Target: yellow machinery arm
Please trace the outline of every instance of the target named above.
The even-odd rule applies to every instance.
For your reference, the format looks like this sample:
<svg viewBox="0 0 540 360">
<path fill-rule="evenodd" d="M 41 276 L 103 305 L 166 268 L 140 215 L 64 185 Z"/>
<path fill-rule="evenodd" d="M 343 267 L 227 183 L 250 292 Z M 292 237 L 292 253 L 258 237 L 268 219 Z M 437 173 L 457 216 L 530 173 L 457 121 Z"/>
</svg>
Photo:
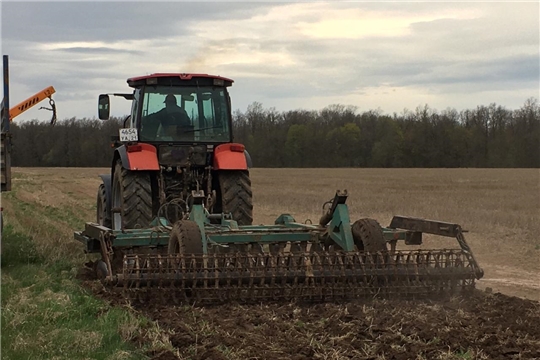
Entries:
<svg viewBox="0 0 540 360">
<path fill-rule="evenodd" d="M 11 190 L 11 140 L 10 123 L 16 117 L 39 103 L 48 97 L 50 108 L 44 107 L 39 108 L 52 111 L 53 113 L 50 123 L 54 125 L 56 121 L 56 107 L 52 95 L 56 92 L 53 86 L 49 86 L 13 107 L 10 107 L 9 84 L 9 75 L 8 56 L 3 54 L 3 98 L 1 99 L 0 114 L 0 180 L 2 192 Z"/>
<path fill-rule="evenodd" d="M 17 116 L 34 106 L 46 98 L 49 98 L 49 103 L 53 109 L 47 109 L 55 112 L 55 107 L 54 100 L 52 100 L 52 95 L 56 92 L 53 86 L 50 86 L 46 88 L 35 94 L 13 107 L 9 111 L 9 116 L 10 122 Z"/>
</svg>

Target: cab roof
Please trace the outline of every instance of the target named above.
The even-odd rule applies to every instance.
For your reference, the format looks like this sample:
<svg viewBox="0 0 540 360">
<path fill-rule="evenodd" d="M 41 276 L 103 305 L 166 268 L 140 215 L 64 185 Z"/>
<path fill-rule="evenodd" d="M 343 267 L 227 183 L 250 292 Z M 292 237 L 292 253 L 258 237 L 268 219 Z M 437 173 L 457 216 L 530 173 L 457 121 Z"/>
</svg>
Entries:
<svg viewBox="0 0 540 360">
<path fill-rule="evenodd" d="M 193 85 L 203 85 L 226 86 L 226 87 L 231 86 L 234 81 L 231 79 L 219 76 L 204 74 L 173 73 L 155 73 L 153 74 L 130 78 L 126 81 L 130 87 L 139 87 L 146 84 L 153 85 L 168 85 L 172 86 Z"/>
</svg>

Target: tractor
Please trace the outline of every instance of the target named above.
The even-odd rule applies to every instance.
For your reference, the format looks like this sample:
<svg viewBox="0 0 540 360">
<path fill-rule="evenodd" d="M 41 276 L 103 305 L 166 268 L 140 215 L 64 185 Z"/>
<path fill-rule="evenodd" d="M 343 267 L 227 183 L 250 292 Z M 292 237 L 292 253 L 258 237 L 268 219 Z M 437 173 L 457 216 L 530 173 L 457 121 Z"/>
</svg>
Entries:
<svg viewBox="0 0 540 360">
<path fill-rule="evenodd" d="M 251 159 L 243 144 L 233 143 L 231 101 L 227 89 L 234 81 L 224 77 L 201 74 L 156 73 L 144 76 L 129 78 L 127 82 L 134 92 L 126 94 L 111 94 L 131 101 L 131 114 L 126 118 L 118 136 L 113 136 L 114 153 L 112 157 L 110 174 L 100 175 L 102 182 L 97 193 L 97 223 L 116 230 L 146 228 L 156 216 L 162 216 L 172 223 L 181 218 L 189 210 L 192 200 L 192 191 L 205 191 L 205 208 L 213 212 L 231 213 L 239 225 L 252 225 L 252 194 L 249 173 Z M 110 117 L 110 94 L 100 94 L 98 101 L 99 119 L 106 120 Z"/>
<path fill-rule="evenodd" d="M 99 253 L 102 258 L 87 264 L 104 284 L 123 289 L 125 296 L 153 302 L 158 296 L 173 301 L 211 303 L 232 301 L 249 302 L 284 300 L 326 301 L 382 296 L 414 297 L 447 292 L 470 291 L 483 274 L 458 224 L 395 215 L 388 227 L 382 227 L 375 219 L 363 218 L 352 223 L 346 203 L 348 191 L 339 191 L 323 205 L 323 214 L 318 224 L 297 222 L 291 214 L 283 213 L 270 225 L 253 225 L 251 184 L 249 174 L 251 159 L 243 145 L 233 142 L 230 99 L 227 90 L 233 81 L 223 77 L 198 74 L 153 74 L 129 79 L 128 83 L 134 90 L 132 94 L 113 94 L 132 101 L 132 112 L 113 140 L 114 153 L 110 174 L 103 175 L 97 198 L 97 223 L 87 222 L 83 231 L 74 232 L 74 238 L 83 244 L 85 253 Z M 460 247 L 449 249 L 423 249 L 407 250 L 398 248 L 398 242 L 415 246 L 422 245 L 423 233 L 455 238 Z M 106 120 L 110 114 L 109 94 L 99 95 L 99 117 Z"/>
</svg>

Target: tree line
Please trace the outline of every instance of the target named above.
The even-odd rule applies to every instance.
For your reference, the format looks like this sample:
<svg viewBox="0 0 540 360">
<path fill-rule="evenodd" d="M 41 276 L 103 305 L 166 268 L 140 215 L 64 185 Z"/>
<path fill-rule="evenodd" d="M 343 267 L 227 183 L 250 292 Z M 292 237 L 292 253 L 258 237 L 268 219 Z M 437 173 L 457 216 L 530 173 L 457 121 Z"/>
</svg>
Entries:
<svg viewBox="0 0 540 360">
<path fill-rule="evenodd" d="M 473 109 L 458 111 L 450 108 L 439 112 L 426 105 L 415 110 L 391 115 L 373 110 L 360 112 L 353 106 L 332 105 L 318 111 L 302 110 L 282 111 L 265 108 L 259 103 L 250 104 L 245 112 L 238 110 L 233 113 L 233 128 L 236 142 L 244 143 L 251 156 L 255 167 L 522 167 L 535 168 L 540 167 L 540 107 L 537 100 L 530 98 L 519 109 L 511 110 L 495 104 L 477 106 Z M 33 166 L 94 167 L 110 165 L 112 153 L 110 137 L 117 134 L 124 120 L 117 118 L 106 121 L 70 118 L 59 122 L 53 127 L 46 123 L 35 121 L 12 125 L 13 141 L 12 166 Z"/>
</svg>

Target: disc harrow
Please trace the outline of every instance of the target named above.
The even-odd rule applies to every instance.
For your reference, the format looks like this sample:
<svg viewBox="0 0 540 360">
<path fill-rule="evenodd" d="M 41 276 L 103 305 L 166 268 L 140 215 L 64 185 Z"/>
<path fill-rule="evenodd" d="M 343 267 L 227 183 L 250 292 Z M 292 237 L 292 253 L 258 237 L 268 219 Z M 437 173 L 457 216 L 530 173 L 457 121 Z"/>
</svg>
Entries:
<svg viewBox="0 0 540 360">
<path fill-rule="evenodd" d="M 483 274 L 467 244 L 460 225 L 395 216 L 389 228 L 382 228 L 373 220 L 361 222 L 372 226 L 366 235 L 353 233 L 345 203 L 346 193 L 337 192 L 329 208 L 317 225 L 297 223 L 289 214 L 281 215 L 274 225 L 256 226 L 239 226 L 226 214 L 208 214 L 202 205 L 195 202 L 186 218 L 170 226 L 165 219 L 156 219 L 150 229 L 113 230 L 87 222 L 85 231 L 74 233 L 77 239 L 84 242 L 88 252 L 101 252 L 103 258 L 101 268 L 102 280 L 108 285 L 122 287 L 126 296 L 150 300 L 158 294 L 179 302 L 217 303 L 230 301 L 249 302 L 292 300 L 315 302 L 377 297 L 421 297 L 446 293 L 470 291 Z M 460 248 L 432 250 L 397 250 L 397 241 L 412 245 L 421 245 L 423 232 L 439 235 L 455 237 Z M 378 240 L 381 251 L 370 252 L 368 245 Z M 111 249 L 123 255 L 121 261 L 111 261 Z M 212 222 L 217 218 L 222 222 L 218 225 Z"/>
</svg>

